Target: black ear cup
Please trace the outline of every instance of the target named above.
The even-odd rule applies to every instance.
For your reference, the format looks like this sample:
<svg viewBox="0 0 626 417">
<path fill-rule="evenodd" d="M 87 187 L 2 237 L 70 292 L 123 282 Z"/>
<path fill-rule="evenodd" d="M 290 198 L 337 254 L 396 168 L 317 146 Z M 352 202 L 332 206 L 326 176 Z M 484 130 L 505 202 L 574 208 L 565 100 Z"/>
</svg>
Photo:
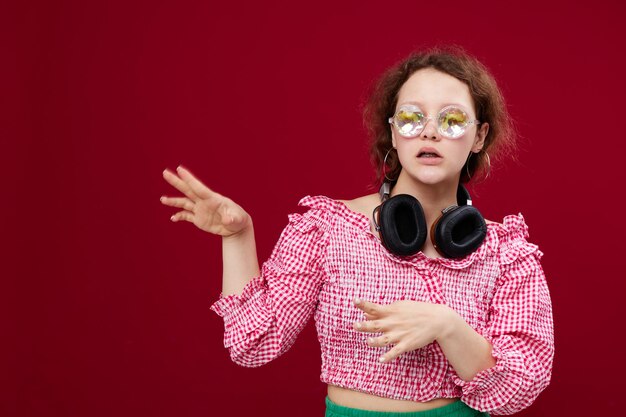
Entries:
<svg viewBox="0 0 626 417">
<path fill-rule="evenodd" d="M 431 240 L 436 249 L 444 256 L 450 258 L 459 258 L 467 255 L 476 250 L 481 245 L 485 238 L 487 233 L 487 228 L 485 220 L 478 210 L 472 206 L 461 206 L 453 208 L 449 211 L 443 213 L 441 217 L 434 223 L 431 232 Z"/>
<path fill-rule="evenodd" d="M 380 192 L 383 203 L 374 210 L 374 219 L 383 244 L 389 251 L 397 255 L 406 256 L 413 255 L 423 248 L 427 235 L 427 227 L 422 206 L 416 198 L 407 194 L 402 194 L 389 198 L 390 188 L 387 182 L 382 184 Z M 433 224 L 430 231 L 431 241 L 439 253 L 448 258 L 459 258 L 467 255 L 476 250 L 483 242 L 487 233 L 487 228 L 485 220 L 479 211 L 471 205 L 471 197 L 463 185 L 459 184 L 457 192 L 457 201 L 460 206 L 452 206 L 444 210 L 439 218 Z M 378 220 L 376 223 L 376 211 L 378 211 Z"/>
<path fill-rule="evenodd" d="M 401 256 L 413 255 L 419 251 L 425 242 L 427 235 L 427 227 L 425 221 L 425 217 L 421 205 L 415 197 L 405 194 L 401 194 L 389 199 L 379 206 L 379 229 L 382 243 L 391 252 Z"/>
</svg>

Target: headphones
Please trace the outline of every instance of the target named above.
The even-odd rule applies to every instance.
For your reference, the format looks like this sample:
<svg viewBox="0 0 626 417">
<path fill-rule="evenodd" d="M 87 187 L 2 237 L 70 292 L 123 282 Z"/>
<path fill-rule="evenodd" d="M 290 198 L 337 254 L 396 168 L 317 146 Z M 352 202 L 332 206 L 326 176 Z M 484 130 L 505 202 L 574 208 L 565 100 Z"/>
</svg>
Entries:
<svg viewBox="0 0 626 417">
<path fill-rule="evenodd" d="M 400 194 L 389 198 L 391 185 L 384 181 L 380 188 L 381 204 L 374 209 L 373 217 L 376 228 L 380 235 L 383 245 L 392 253 L 402 256 L 408 256 L 417 253 L 425 243 L 427 235 L 427 227 L 422 206 L 416 198 L 407 194 Z M 476 250 L 483 242 L 487 233 L 486 223 L 482 215 L 472 204 L 471 197 L 463 185 L 459 183 L 457 191 L 457 204 L 447 207 L 433 224 L 430 231 L 431 241 L 438 252 L 443 256 L 449 258 L 459 258 L 467 255 Z M 378 211 L 378 222 L 376 215 Z"/>
</svg>

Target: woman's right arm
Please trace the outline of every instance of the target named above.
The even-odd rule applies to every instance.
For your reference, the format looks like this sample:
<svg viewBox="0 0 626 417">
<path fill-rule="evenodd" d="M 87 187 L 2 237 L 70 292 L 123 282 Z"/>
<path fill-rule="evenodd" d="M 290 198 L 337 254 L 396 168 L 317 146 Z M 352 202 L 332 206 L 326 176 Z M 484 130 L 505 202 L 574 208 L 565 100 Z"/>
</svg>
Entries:
<svg viewBox="0 0 626 417">
<path fill-rule="evenodd" d="M 252 222 L 250 222 L 250 226 L 238 234 L 222 238 L 223 275 L 222 286 L 222 293 L 224 296 L 232 294 L 240 295 L 244 287 L 252 278 L 260 275 L 259 265 L 256 250 L 256 246 Z"/>
<path fill-rule="evenodd" d="M 222 295 L 226 296 L 232 294 L 240 294 L 247 283 L 253 278 L 260 274 L 252 220 L 248 213 L 230 199 L 214 192 L 196 178 L 186 169 L 180 166 L 177 169 L 178 175 L 166 169 L 163 173 L 164 179 L 179 191 L 183 193 L 186 197 L 161 197 L 161 202 L 166 205 L 183 209 L 172 216 L 171 220 L 175 222 L 181 220 L 189 221 L 204 231 L 222 236 L 223 264 Z"/>
<path fill-rule="evenodd" d="M 163 204 L 184 209 L 172 216 L 172 221 L 185 220 L 193 223 L 202 230 L 223 236 L 223 291 L 218 300 L 209 308 L 224 319 L 224 345 L 229 351 L 231 359 L 239 365 L 251 367 L 263 365 L 284 353 L 292 346 L 300 332 L 314 312 L 324 275 L 323 265 L 328 237 L 330 212 L 326 210 L 310 210 L 306 214 L 289 214 L 289 223 L 283 231 L 270 257 L 259 270 L 251 218 L 243 209 L 231 200 L 212 191 L 194 177 L 186 169 L 179 167 L 178 171 L 179 177 L 167 170 L 163 174 L 166 180 L 187 197 L 181 198 L 162 198 Z"/>
</svg>

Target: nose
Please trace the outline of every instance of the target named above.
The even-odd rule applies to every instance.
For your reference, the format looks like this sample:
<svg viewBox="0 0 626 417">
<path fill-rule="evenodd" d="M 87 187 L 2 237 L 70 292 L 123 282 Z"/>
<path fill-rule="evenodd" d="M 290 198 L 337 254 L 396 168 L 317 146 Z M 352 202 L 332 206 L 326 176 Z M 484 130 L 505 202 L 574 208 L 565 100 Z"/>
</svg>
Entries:
<svg viewBox="0 0 626 417">
<path fill-rule="evenodd" d="M 429 139 L 438 140 L 439 138 L 439 133 L 437 129 L 436 120 L 431 119 L 433 118 L 428 118 L 425 125 L 423 130 L 421 133 L 421 137 L 424 139 Z"/>
</svg>

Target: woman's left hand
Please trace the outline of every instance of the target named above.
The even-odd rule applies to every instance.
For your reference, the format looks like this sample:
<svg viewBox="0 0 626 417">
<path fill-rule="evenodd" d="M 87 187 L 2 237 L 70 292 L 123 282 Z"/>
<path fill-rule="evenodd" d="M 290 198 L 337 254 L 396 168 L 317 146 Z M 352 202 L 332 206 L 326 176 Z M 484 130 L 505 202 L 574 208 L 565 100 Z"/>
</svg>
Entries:
<svg viewBox="0 0 626 417">
<path fill-rule="evenodd" d="M 406 300 L 402 300 L 384 305 L 362 300 L 354 299 L 355 306 L 364 312 L 366 321 L 353 323 L 354 329 L 363 332 L 374 333 L 383 332 L 381 336 L 368 338 L 368 345 L 374 347 L 381 347 L 389 345 L 396 345 L 380 358 L 380 362 L 389 362 L 405 352 L 415 350 L 425 346 L 443 336 L 452 329 L 453 321 L 457 313 L 446 305 Z"/>
</svg>

